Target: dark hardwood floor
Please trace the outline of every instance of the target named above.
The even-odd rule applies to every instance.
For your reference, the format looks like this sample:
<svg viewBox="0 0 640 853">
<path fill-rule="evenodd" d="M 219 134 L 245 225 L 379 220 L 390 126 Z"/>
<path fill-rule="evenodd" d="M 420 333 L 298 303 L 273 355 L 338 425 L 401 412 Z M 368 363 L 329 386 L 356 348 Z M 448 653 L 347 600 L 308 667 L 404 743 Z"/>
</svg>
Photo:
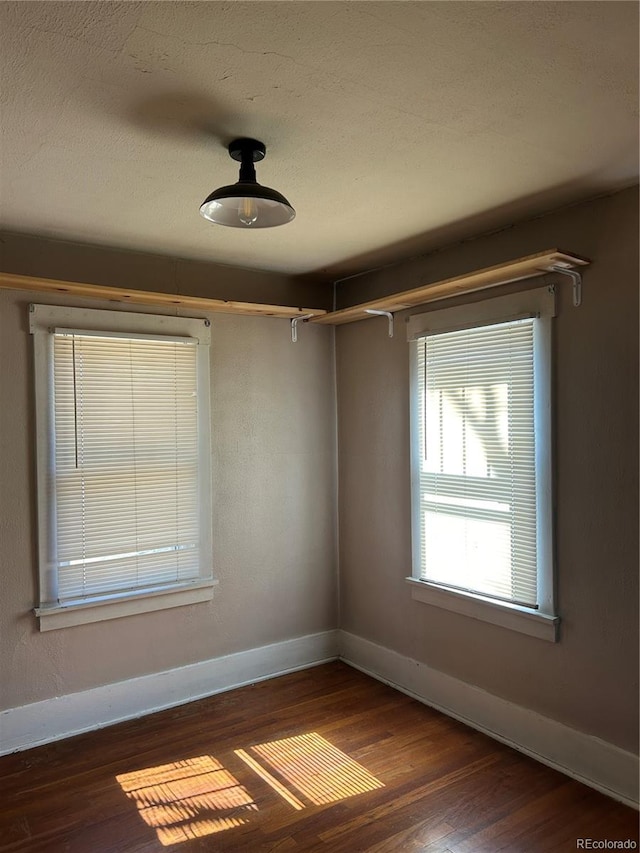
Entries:
<svg viewBox="0 0 640 853">
<path fill-rule="evenodd" d="M 333 853 L 424 851 L 431 853 L 547 853 L 578 850 L 577 839 L 638 841 L 638 813 L 337 662 L 219 695 L 164 712 L 0 759 L 0 848 L 1 852 L 146 853 L 153 851 L 244 851 L 251 853 L 298 851 L 329 851 Z"/>
</svg>

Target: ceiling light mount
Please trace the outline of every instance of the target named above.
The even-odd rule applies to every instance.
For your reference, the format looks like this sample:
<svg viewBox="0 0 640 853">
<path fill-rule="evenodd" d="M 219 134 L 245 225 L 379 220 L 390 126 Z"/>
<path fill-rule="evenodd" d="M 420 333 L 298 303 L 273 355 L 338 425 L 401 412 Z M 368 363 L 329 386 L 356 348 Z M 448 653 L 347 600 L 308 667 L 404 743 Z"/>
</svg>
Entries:
<svg viewBox="0 0 640 853">
<path fill-rule="evenodd" d="M 251 156 L 251 162 L 258 162 L 264 159 L 266 152 L 266 148 L 265 144 L 257 140 L 249 138 L 241 138 L 233 140 L 229 145 L 228 149 L 230 156 L 235 160 L 239 162 L 243 162 L 243 157 L 247 158 Z"/>
<path fill-rule="evenodd" d="M 260 141 L 249 138 L 237 138 L 228 145 L 229 156 L 240 163 L 239 181 L 235 184 L 222 187 L 211 193 L 200 207 L 200 214 L 208 220 L 217 224 L 233 227 L 254 228 L 272 227 L 285 224 L 295 218 L 295 210 L 284 196 L 275 190 L 261 185 L 257 182 L 254 164 L 264 159 L 267 147 Z"/>
</svg>

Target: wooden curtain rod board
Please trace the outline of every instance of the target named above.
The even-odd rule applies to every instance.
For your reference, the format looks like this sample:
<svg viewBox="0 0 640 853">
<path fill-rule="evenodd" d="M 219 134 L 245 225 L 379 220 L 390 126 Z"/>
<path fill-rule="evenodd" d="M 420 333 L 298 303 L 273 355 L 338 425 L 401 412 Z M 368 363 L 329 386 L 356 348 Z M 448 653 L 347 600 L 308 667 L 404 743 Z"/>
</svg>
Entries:
<svg viewBox="0 0 640 853">
<path fill-rule="evenodd" d="M 552 266 L 556 265 L 568 268 L 590 264 L 589 260 L 580 256 L 566 253 L 558 249 L 550 249 L 543 252 L 491 267 L 405 291 L 312 318 L 311 322 L 316 323 L 337 325 L 366 319 L 372 316 L 365 313 L 366 309 L 374 309 L 388 311 L 392 313 L 429 302 L 467 293 L 537 276 L 550 271 Z"/>
<path fill-rule="evenodd" d="M 108 300 L 121 303 L 164 306 L 179 306 L 183 308 L 233 314 L 266 316 L 282 318 L 291 318 L 307 315 L 319 316 L 327 313 L 324 309 L 291 307 L 276 305 L 222 300 L 158 292 L 136 290 L 34 277 L 0 272 L 0 288 L 7 288 L 48 293 L 61 293 L 74 296 Z"/>
</svg>

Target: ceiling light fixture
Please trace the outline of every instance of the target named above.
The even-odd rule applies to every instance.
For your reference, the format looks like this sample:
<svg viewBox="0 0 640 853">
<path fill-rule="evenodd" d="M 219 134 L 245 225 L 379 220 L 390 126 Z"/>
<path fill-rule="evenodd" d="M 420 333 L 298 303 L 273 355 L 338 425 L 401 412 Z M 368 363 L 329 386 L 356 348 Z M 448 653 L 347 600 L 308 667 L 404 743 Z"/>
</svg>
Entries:
<svg viewBox="0 0 640 853">
<path fill-rule="evenodd" d="M 261 185 L 257 182 L 254 164 L 265 158 L 266 148 L 262 142 L 247 138 L 239 138 L 230 143 L 228 150 L 231 157 L 241 163 L 238 182 L 232 185 L 221 187 L 210 194 L 200 207 L 200 214 L 206 219 L 217 224 L 234 227 L 247 228 L 256 228 L 271 227 L 285 224 L 295 218 L 295 210 L 283 195 L 273 189 Z"/>
</svg>

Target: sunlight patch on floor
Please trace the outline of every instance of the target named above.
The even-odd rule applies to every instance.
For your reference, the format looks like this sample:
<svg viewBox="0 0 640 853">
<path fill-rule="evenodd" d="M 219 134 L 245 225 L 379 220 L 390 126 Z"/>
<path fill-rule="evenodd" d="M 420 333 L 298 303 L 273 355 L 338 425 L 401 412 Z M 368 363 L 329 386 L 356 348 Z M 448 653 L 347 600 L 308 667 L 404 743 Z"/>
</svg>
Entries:
<svg viewBox="0 0 640 853">
<path fill-rule="evenodd" d="M 155 831 L 162 845 L 167 846 L 210 835 L 247 824 L 258 809 L 257 803 L 245 787 L 218 761 L 209 754 L 115 776 L 127 798 L 133 800 L 143 821 Z M 308 733 L 233 751 L 234 755 L 297 811 L 308 805 L 323 805 L 384 787 L 383 783 L 358 763 L 317 733 Z M 290 788 L 294 788 L 307 802 L 299 798 Z"/>
<path fill-rule="evenodd" d="M 384 787 L 383 783 L 358 763 L 317 733 L 309 733 L 251 747 L 249 751 L 287 782 L 294 786 L 302 795 L 316 805 L 331 803 L 352 796 Z"/>
<path fill-rule="evenodd" d="M 256 811 L 258 807 L 248 792 L 222 764 L 210 756 L 206 755 L 116 776 L 117 780 L 125 794 L 134 801 L 142 818 L 147 825 L 155 829 L 159 840 L 165 846 L 209 835 L 247 823 L 247 812 Z"/>
<path fill-rule="evenodd" d="M 264 781 L 271 786 L 274 791 L 282 796 L 294 809 L 299 810 L 304 809 L 304 804 L 270 773 L 262 767 L 258 761 L 253 758 L 244 750 L 235 750 L 235 754 L 243 761 Z"/>
</svg>

